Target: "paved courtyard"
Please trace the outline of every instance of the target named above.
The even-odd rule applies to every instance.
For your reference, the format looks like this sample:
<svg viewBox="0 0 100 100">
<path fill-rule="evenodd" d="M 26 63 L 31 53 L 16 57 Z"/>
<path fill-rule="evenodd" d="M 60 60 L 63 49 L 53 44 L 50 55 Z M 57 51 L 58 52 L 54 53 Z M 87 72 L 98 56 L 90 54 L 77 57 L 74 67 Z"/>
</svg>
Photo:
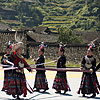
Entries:
<svg viewBox="0 0 100 100">
<path fill-rule="evenodd" d="M 54 78 L 56 74 L 56 72 L 54 71 L 47 71 L 46 74 L 48 82 L 49 87 L 49 91 L 48 89 L 45 93 L 38 92 L 34 92 L 33 94 L 28 93 L 27 97 L 23 98 L 23 96 L 21 96 L 22 100 L 25 100 L 23 99 L 28 100 L 88 100 L 86 99 L 93 100 L 100 100 L 100 94 L 99 94 L 94 98 L 89 98 L 88 94 L 87 97 L 81 97 L 81 93 L 79 96 L 77 93 L 77 91 L 79 87 L 81 80 L 82 73 L 80 72 L 68 72 L 67 74 L 68 80 L 71 90 L 71 91 L 66 93 L 65 95 L 61 94 L 56 94 L 54 89 L 52 89 L 52 86 Z M 26 77 L 28 82 L 31 86 L 32 87 L 34 86 L 35 72 L 31 73 L 28 73 L 25 69 Z M 11 96 L 5 94 L 7 93 L 0 91 L 0 92 L 0 100 L 13 100 L 15 99 Z M 3 71 L 0 71 L 0 90 L 1 90 L 3 83 Z M 100 82 L 100 72 L 97 72 L 97 74 L 99 82 Z"/>
</svg>

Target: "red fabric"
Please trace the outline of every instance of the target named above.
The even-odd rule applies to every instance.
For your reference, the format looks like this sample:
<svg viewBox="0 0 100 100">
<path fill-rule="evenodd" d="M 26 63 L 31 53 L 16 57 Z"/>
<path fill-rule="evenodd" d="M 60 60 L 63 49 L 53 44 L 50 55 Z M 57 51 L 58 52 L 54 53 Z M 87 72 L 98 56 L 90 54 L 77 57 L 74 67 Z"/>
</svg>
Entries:
<svg viewBox="0 0 100 100">
<path fill-rule="evenodd" d="M 44 49 L 42 48 L 44 47 L 40 47 L 40 50 Z"/>
<path fill-rule="evenodd" d="M 10 49 L 12 49 L 12 46 L 9 46 Z"/>
<path fill-rule="evenodd" d="M 16 51 L 13 53 L 16 54 Z"/>
<path fill-rule="evenodd" d="M 93 74 L 85 74 L 83 72 L 82 79 L 81 79 L 81 84 L 80 84 L 80 87 L 77 93 L 80 94 L 80 90 L 82 94 L 91 94 L 93 92 L 93 93 L 96 93 L 99 94 L 99 91 L 98 90 L 99 90 L 99 87 L 100 87 L 99 82 L 98 83 L 97 76 L 96 76 L 96 73 L 93 73 Z M 93 83 L 93 85 L 91 84 L 90 77 L 90 76 Z M 94 91 L 91 91 L 91 89 L 90 88 L 92 87 L 92 88 L 94 88 Z M 92 85 L 92 86 L 91 85 Z M 91 87 L 90 86 L 91 86 Z M 83 91 L 84 90 L 84 91 Z"/>
<path fill-rule="evenodd" d="M 7 80 L 5 84 L 5 87 L 8 87 L 8 73 L 7 75 Z"/>
<path fill-rule="evenodd" d="M 25 67 L 29 67 L 29 65 L 23 57 L 23 63 L 27 66 Z"/>
<path fill-rule="evenodd" d="M 61 47 L 59 47 L 59 50 L 61 50 Z"/>
<path fill-rule="evenodd" d="M 24 97 L 26 97 L 27 93 L 27 91 L 26 82 L 22 82 L 23 90 Z"/>
<path fill-rule="evenodd" d="M 47 90 L 50 88 L 48 88 L 48 84 L 45 73 L 36 73 L 35 81 L 34 88 L 38 89 L 42 89 Z"/>
<path fill-rule="evenodd" d="M 18 66 L 19 62 L 21 63 L 24 63 L 25 67 L 29 67 L 28 63 L 26 62 L 24 58 L 19 58 L 16 54 L 16 50 L 13 55 L 13 57 L 16 59 L 13 59 L 14 65 L 16 65 L 18 68 L 19 64 Z"/>
<path fill-rule="evenodd" d="M 18 63 L 21 62 L 21 64 L 23 60 L 16 55 L 16 51 L 15 51 L 13 56 L 14 56 L 15 59 L 13 59 L 14 65 L 16 65 L 18 67 L 19 66 Z"/>
<path fill-rule="evenodd" d="M 89 49 L 92 49 L 92 46 L 90 46 Z"/>
<path fill-rule="evenodd" d="M 60 76 L 60 73 L 58 76 L 57 74 L 54 80 L 53 87 L 51 87 L 57 90 L 62 90 L 71 91 L 67 81 L 66 77 Z"/>
<path fill-rule="evenodd" d="M 29 66 L 23 57 L 21 58 L 17 56 L 16 52 L 15 52 L 12 54 L 12 58 L 14 58 L 13 61 L 14 65 L 18 67 L 19 67 L 19 69 L 17 69 L 15 70 L 20 72 L 20 73 L 23 72 L 22 74 L 17 73 L 17 78 L 19 78 L 15 81 L 19 82 L 17 84 L 19 86 L 20 86 L 22 87 L 21 91 L 20 88 L 18 88 L 19 90 L 17 90 L 22 92 L 18 94 L 20 95 L 23 94 L 25 98 L 27 94 L 27 90 L 31 92 L 32 93 L 27 87 L 26 82 L 26 77 L 25 79 L 24 75 L 23 68 L 20 68 L 19 64 L 19 62 L 25 65 L 22 67 L 29 67 Z M 15 84 L 14 83 L 13 81 L 13 86 L 17 85 Z M 20 79 L 21 81 L 21 83 L 19 83 Z M 15 89 L 13 90 L 16 90 L 16 87 Z M 15 94 L 16 94 L 16 93 L 13 93 Z M 21 69 L 21 72 L 20 71 Z M 30 88 L 31 88 L 31 87 L 30 86 Z M 10 91 L 9 92 L 10 94 Z M 14 91 L 15 92 L 17 91 Z"/>
</svg>

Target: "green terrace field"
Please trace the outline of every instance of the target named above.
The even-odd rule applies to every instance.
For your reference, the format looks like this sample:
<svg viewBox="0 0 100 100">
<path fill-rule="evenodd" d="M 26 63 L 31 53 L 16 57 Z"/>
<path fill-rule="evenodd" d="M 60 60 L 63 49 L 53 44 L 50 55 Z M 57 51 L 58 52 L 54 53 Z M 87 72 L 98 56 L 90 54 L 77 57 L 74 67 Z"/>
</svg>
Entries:
<svg viewBox="0 0 100 100">
<path fill-rule="evenodd" d="M 15 13 L 17 13 L 17 15 L 10 15 L 5 13 L 3 16 L 1 12 L 0 18 L 2 22 L 4 22 L 9 25 L 16 28 L 21 27 L 27 27 L 44 26 L 52 27 L 54 28 L 50 28 L 52 32 L 53 31 L 57 31 L 57 29 L 59 26 L 63 26 L 71 28 L 73 30 L 80 30 L 82 31 L 87 30 L 91 31 L 100 30 L 100 4 L 99 0 L 37 0 L 37 2 L 35 3 L 24 2 L 23 4 L 22 0 L 0 0 L 0 7 L 5 8 L 10 8 L 15 10 Z M 9 23 L 4 21 L 5 20 L 16 20 L 21 22 L 20 23 L 16 23 L 15 21 L 15 24 L 12 22 Z M 6 17 L 6 15 L 8 16 L 10 17 Z M 13 19 L 12 18 L 13 16 Z"/>
<path fill-rule="evenodd" d="M 58 0 L 60 1 L 56 0 L 56 3 L 52 3 L 52 2 L 49 4 L 47 3 L 47 5 L 51 5 L 49 6 L 51 7 L 44 6 L 46 5 L 46 3 L 45 4 L 42 9 L 45 9 L 45 8 L 46 7 L 46 12 L 47 11 L 48 11 L 48 15 L 51 15 L 49 16 L 45 16 L 43 19 L 42 26 L 54 27 L 53 26 L 56 28 L 51 28 L 50 27 L 51 31 L 55 31 L 53 30 L 57 31 L 57 29 L 59 26 L 63 26 L 68 27 L 75 30 L 94 30 L 98 29 L 96 25 L 98 23 L 96 22 L 98 19 L 98 17 L 94 15 L 89 15 L 84 13 L 87 13 L 86 10 L 89 9 L 87 5 L 85 0 L 63 0 L 65 1 Z M 53 10 L 48 10 L 50 9 L 51 9 Z M 55 4 L 55 8 L 54 6 Z"/>
<path fill-rule="evenodd" d="M 52 24 L 50 23 L 55 24 L 66 24 L 71 22 L 73 21 L 44 21 L 43 24 Z"/>
<path fill-rule="evenodd" d="M 48 26 L 51 30 L 53 33 L 55 29 L 55 32 L 57 32 L 57 28 L 61 26 L 62 25 L 66 25 L 64 26 L 71 24 L 73 21 L 73 16 L 46 16 L 43 21 L 43 23 L 42 21 L 43 26 Z M 45 21 L 49 19 L 50 19 L 52 21 Z"/>
</svg>

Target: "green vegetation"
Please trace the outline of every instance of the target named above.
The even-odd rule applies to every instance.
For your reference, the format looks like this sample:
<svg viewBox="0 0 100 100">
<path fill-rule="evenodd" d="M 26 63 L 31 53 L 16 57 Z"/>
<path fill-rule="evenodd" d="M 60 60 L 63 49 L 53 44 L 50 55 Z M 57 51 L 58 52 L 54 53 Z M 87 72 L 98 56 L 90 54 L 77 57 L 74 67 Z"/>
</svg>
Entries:
<svg viewBox="0 0 100 100">
<path fill-rule="evenodd" d="M 75 36 L 77 35 L 73 33 L 71 29 L 64 27 L 59 27 L 58 30 L 59 38 L 58 36 L 58 41 L 61 42 L 62 41 L 64 43 L 71 44 L 75 44 L 76 43 L 77 44 L 82 42 L 82 40 L 80 36 Z"/>
<path fill-rule="evenodd" d="M 73 30 L 82 30 L 80 31 L 89 30 L 100 30 L 100 1 L 98 0 L 35 0 L 38 2 L 34 3 L 26 2 L 22 2 L 22 0 L 1 0 L 0 3 L 0 7 L 12 8 L 12 9 L 16 10 L 17 14 L 16 16 L 15 14 L 15 18 L 7 18 L 6 20 L 12 20 L 16 20 L 20 21 L 20 24 L 15 25 L 10 23 L 11 26 L 12 24 L 12 27 L 28 27 L 41 26 L 56 27 L 54 28 L 49 28 L 53 31 L 57 31 L 57 28 L 61 26 L 67 27 Z M 1 15 L 0 17 L 1 21 L 5 20 L 3 16 Z M 9 25 L 9 23 L 5 23 L 7 24 Z"/>
</svg>

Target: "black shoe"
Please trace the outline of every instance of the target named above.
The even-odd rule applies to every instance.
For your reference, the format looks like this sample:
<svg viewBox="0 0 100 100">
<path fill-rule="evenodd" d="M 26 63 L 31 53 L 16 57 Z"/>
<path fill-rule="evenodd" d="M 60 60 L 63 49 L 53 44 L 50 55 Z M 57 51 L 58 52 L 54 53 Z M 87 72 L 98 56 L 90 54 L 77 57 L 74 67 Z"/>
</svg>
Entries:
<svg viewBox="0 0 100 100">
<path fill-rule="evenodd" d="M 40 92 L 40 90 L 38 89 L 34 90 L 37 92 Z"/>
<path fill-rule="evenodd" d="M 5 89 L 3 87 L 1 91 L 5 91 Z"/>
<path fill-rule="evenodd" d="M 46 90 L 46 89 L 43 91 L 43 94 Z"/>
<path fill-rule="evenodd" d="M 15 98 L 16 98 L 16 96 L 12 94 L 12 97 Z"/>
<path fill-rule="evenodd" d="M 90 96 L 90 98 L 94 98 L 96 95 L 97 94 L 92 94 L 94 95 Z"/>
<path fill-rule="evenodd" d="M 65 90 L 63 94 L 66 94 L 67 91 Z"/>
<path fill-rule="evenodd" d="M 54 93 L 58 93 L 61 94 L 61 91 L 57 91 Z"/>
<path fill-rule="evenodd" d="M 85 94 L 83 94 L 82 97 L 85 97 Z"/>
<path fill-rule="evenodd" d="M 18 96 L 17 94 L 17 99 L 21 100 L 20 99 L 19 94 Z"/>
</svg>

